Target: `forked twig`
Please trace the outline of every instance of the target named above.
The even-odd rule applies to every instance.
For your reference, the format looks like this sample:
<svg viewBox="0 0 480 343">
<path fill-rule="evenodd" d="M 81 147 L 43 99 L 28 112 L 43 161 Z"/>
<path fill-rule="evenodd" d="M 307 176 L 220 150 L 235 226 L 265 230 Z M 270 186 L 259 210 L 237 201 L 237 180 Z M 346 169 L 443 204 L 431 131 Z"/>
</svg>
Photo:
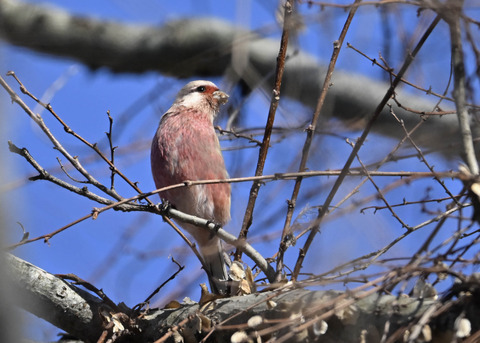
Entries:
<svg viewBox="0 0 480 343">
<path fill-rule="evenodd" d="M 315 236 L 319 229 L 321 221 L 327 212 L 330 205 L 340 186 L 343 182 L 352 163 L 366 139 L 375 121 L 377 120 L 388 101 L 394 93 L 396 87 L 412 62 L 433 30 L 440 21 L 440 16 L 437 16 L 432 22 L 421 38 L 419 42 L 411 54 L 407 55 L 406 59 L 399 72 L 389 89 L 377 107 L 359 139 L 358 139 L 343 168 L 332 189 L 328 195 L 318 215 L 317 221 L 312 227 L 311 231 L 302 249 L 301 249 L 293 272 L 292 279 L 295 280 L 298 276 L 307 252 L 311 245 Z"/>
</svg>

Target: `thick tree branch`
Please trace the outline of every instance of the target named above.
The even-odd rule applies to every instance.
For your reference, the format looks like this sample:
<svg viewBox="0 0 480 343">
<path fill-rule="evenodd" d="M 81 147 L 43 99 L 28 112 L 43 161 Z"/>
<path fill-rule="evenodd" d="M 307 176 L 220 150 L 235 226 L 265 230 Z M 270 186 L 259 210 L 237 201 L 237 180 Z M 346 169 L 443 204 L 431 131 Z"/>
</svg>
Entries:
<svg viewBox="0 0 480 343">
<path fill-rule="evenodd" d="M 101 300 L 87 292 L 80 289 L 31 264 L 12 255 L 6 253 L 7 274 L 13 285 L 12 289 L 17 292 L 18 305 L 26 310 L 75 336 L 84 340 L 96 341 L 101 334 L 102 322 L 100 316 Z"/>
<path fill-rule="evenodd" d="M 180 335 L 187 341 L 195 337 L 195 342 L 209 334 L 208 342 L 228 342 L 233 334 L 241 331 L 251 337 L 270 337 L 279 342 L 291 339 L 318 339 L 322 334 L 325 341 L 357 342 L 362 335 L 370 338 L 365 341 L 374 341 L 383 334 L 393 338 L 399 332 L 401 337 L 414 339 L 419 336 L 415 324 L 421 323 L 420 332 L 425 327 L 434 332 L 433 339 L 447 335 L 453 337 L 457 328 L 453 328 L 458 317 L 470 320 L 473 330 L 478 326 L 479 318 L 475 314 L 478 309 L 479 282 L 473 279 L 459 284 L 449 291 L 444 300 L 449 303 L 432 298 L 414 298 L 383 295 L 378 291 L 384 286 L 376 286 L 375 281 L 365 284 L 349 292 L 329 291 L 312 291 L 301 289 L 292 289 L 287 285 L 277 290 L 244 296 L 220 299 L 204 304 L 191 301 L 172 309 L 153 309 L 139 315 L 124 306 L 115 312 L 98 298 L 87 292 L 12 255 L 7 255 L 8 276 L 22 299 L 20 306 L 82 340 L 97 341 L 101 334 L 110 330 L 110 336 L 113 331 L 102 319 L 111 316 L 117 324 L 115 334 L 129 341 L 142 342 L 166 341 L 171 335 Z M 405 278 L 405 273 L 393 271 L 377 280 L 380 284 L 385 281 Z M 458 296 L 456 301 L 450 300 L 454 296 Z M 124 325 L 118 325 L 118 321 L 122 321 Z"/>
</svg>

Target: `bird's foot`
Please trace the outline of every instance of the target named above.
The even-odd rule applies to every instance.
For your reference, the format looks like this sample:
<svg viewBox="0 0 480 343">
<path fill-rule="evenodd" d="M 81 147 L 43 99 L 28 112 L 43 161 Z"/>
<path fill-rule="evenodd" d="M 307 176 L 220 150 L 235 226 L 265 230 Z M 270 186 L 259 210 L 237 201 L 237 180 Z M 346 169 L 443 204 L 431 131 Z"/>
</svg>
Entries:
<svg viewBox="0 0 480 343">
<path fill-rule="evenodd" d="M 213 228 L 214 232 L 216 233 L 222 228 L 222 224 L 221 226 L 220 224 L 213 221 L 207 220 L 207 226 L 211 227 L 210 226 L 212 223 L 214 227 Z"/>
<path fill-rule="evenodd" d="M 172 207 L 171 203 L 167 200 L 162 200 L 162 202 L 158 204 L 157 205 L 158 210 L 162 213 L 161 214 L 169 218 L 171 218 L 169 211 Z"/>
</svg>

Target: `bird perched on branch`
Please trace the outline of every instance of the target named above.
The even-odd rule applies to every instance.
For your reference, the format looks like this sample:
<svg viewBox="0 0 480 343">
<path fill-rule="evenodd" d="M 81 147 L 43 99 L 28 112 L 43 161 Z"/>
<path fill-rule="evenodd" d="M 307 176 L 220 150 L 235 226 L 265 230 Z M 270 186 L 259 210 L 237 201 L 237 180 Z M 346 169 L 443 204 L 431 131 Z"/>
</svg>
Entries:
<svg viewBox="0 0 480 343">
<path fill-rule="evenodd" d="M 200 80 L 190 82 L 179 91 L 173 104 L 162 117 L 151 146 L 151 166 L 153 176 L 157 189 L 187 181 L 222 179 L 228 178 L 219 142 L 213 126 L 213 121 L 221 105 L 228 101 L 228 95 L 220 90 L 213 82 Z M 167 190 L 159 194 L 162 199 L 168 201 L 173 207 L 182 212 L 202 218 L 223 226 L 230 220 L 230 201 L 231 193 L 230 184 L 226 183 L 197 185 Z M 204 261 L 204 266 L 208 275 L 212 292 L 217 293 L 225 293 L 228 276 L 226 269 L 224 253 L 218 238 L 210 233 L 207 229 L 179 221 L 178 224 L 195 238 Z"/>
</svg>

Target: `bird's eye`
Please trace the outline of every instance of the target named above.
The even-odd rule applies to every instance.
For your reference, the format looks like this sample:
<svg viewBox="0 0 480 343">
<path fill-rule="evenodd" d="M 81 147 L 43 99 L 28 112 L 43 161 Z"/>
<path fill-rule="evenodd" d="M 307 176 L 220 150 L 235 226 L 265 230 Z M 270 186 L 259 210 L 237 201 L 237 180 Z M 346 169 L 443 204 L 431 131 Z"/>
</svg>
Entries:
<svg viewBox="0 0 480 343">
<path fill-rule="evenodd" d="M 198 92 L 202 92 L 200 93 L 205 92 L 206 88 L 205 86 L 200 86 L 196 88 L 197 93 Z"/>
</svg>

